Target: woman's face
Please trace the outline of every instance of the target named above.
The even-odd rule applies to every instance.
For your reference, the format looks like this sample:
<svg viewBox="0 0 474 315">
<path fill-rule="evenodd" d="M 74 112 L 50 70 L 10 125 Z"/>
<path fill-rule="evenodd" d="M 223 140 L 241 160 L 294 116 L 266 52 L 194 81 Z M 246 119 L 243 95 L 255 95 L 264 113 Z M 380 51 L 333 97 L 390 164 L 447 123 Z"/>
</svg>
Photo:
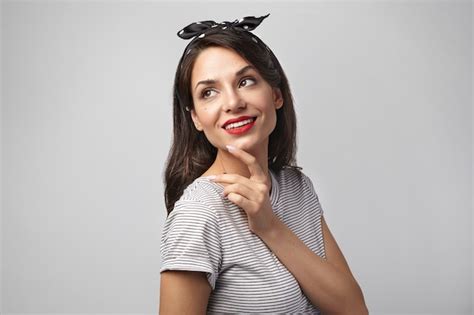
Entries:
<svg viewBox="0 0 474 315">
<path fill-rule="evenodd" d="M 197 129 L 204 132 L 210 143 L 217 148 L 225 149 L 225 145 L 229 144 L 247 151 L 253 151 L 268 145 L 268 138 L 276 125 L 276 110 L 284 104 L 280 89 L 271 87 L 260 75 L 252 65 L 233 50 L 220 47 L 209 47 L 202 51 L 195 61 L 191 76 L 191 92 L 195 108 L 191 112 L 192 118 Z M 226 124 L 230 119 L 241 121 L 233 124 Z M 245 117 L 251 117 L 255 121 L 250 121 Z"/>
</svg>

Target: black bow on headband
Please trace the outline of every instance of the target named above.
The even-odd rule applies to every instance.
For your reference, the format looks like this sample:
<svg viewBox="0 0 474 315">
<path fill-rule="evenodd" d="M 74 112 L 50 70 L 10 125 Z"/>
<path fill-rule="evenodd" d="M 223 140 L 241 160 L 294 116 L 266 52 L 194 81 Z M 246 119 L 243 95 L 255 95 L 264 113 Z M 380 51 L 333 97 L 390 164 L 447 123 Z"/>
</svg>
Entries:
<svg viewBox="0 0 474 315">
<path fill-rule="evenodd" d="M 232 22 L 225 21 L 220 23 L 217 23 L 211 20 L 205 21 L 195 22 L 190 24 L 176 34 L 181 38 L 186 40 L 192 38 L 196 36 L 203 37 L 205 32 L 210 29 L 217 27 L 222 27 L 222 29 L 226 29 L 228 27 L 238 28 L 243 30 L 250 31 L 254 30 L 264 19 L 271 14 L 267 14 L 267 15 L 259 17 L 251 16 L 245 17 L 239 20 L 236 20 Z"/>
</svg>

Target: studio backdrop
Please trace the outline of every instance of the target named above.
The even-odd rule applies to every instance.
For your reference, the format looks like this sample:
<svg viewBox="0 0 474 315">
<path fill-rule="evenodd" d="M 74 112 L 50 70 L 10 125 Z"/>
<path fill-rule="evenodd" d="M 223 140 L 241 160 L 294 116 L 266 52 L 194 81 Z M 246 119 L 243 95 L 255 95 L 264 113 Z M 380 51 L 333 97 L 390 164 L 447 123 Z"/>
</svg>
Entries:
<svg viewBox="0 0 474 315">
<path fill-rule="evenodd" d="M 223 3 L 200 1 L 191 2 L 109 1 L 1 1 L 2 148 L 1 314 L 30 313 L 116 313 L 157 314 L 159 300 L 160 238 L 165 218 L 163 171 L 172 137 L 172 88 L 176 66 L 187 43 L 175 34 L 186 25 L 199 20 L 232 21 L 240 17 L 270 15 L 255 32 L 275 53 L 287 75 L 294 98 L 298 122 L 297 162 L 315 185 L 326 220 L 363 291 L 370 314 L 471 314 L 472 308 L 472 3 L 468 1 L 368 1 L 270 2 L 244 1 Z"/>
</svg>

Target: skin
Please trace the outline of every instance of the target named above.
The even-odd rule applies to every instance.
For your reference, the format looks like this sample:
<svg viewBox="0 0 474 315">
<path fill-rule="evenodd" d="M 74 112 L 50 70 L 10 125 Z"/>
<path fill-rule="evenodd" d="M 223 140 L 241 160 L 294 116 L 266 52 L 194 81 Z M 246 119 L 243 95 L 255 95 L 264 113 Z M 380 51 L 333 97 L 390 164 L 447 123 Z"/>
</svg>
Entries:
<svg viewBox="0 0 474 315">
<path fill-rule="evenodd" d="M 264 174 L 267 184 L 271 184 L 268 171 L 267 157 L 269 136 L 276 126 L 276 110 L 283 106 L 283 98 L 280 89 L 271 87 L 255 69 L 251 69 L 236 77 L 237 72 L 246 66 L 251 65 L 248 61 L 232 50 L 220 47 L 210 47 L 201 52 L 195 62 L 191 77 L 191 87 L 194 105 L 191 115 L 196 129 L 203 132 L 207 138 L 218 150 L 216 159 L 209 169 L 202 176 L 216 175 L 224 173 L 231 174 L 236 174 L 246 178 L 250 177 L 250 171 L 245 162 L 227 150 L 226 145 L 230 145 L 243 150 L 255 157 Z M 228 119 L 235 118 L 243 115 L 258 116 L 254 126 L 244 134 L 234 135 L 228 133 L 221 127 Z M 196 86 L 198 82 L 206 79 L 215 79 L 216 83 Z"/>
</svg>

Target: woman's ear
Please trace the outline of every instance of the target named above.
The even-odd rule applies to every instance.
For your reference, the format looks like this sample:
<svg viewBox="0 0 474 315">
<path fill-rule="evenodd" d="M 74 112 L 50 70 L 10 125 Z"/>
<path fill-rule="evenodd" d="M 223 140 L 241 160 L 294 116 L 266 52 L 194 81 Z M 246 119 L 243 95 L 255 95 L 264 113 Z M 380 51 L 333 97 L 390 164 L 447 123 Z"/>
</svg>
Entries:
<svg viewBox="0 0 474 315">
<path fill-rule="evenodd" d="M 192 119 L 196 128 L 198 131 L 202 131 L 201 122 L 200 124 L 199 119 L 196 114 L 194 110 L 195 109 L 191 109 L 190 111 Z"/>
<path fill-rule="evenodd" d="M 274 86 L 273 91 L 273 98 L 275 106 L 276 109 L 280 109 L 283 105 L 284 101 L 281 90 L 279 88 L 275 88 Z"/>
</svg>

